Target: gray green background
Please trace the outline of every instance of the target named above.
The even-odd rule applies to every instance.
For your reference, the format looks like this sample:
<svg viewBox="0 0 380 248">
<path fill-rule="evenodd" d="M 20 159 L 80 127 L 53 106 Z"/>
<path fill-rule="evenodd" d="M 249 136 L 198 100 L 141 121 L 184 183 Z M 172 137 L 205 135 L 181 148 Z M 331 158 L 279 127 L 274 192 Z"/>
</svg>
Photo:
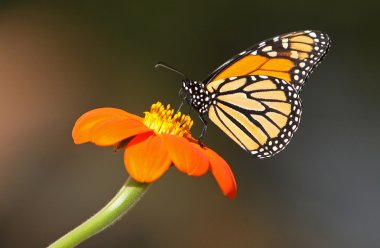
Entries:
<svg viewBox="0 0 380 248">
<path fill-rule="evenodd" d="M 198 178 L 192 178 L 172 169 L 156 182 L 137 206 L 113 227 L 84 243 L 81 247 L 184 247 L 337 248 L 380 247 L 380 214 L 379 95 L 379 5 L 374 1 L 204 1 L 1 1 L 0 7 L 0 247 L 44 247 L 100 209 L 119 189 L 127 177 L 122 160 L 122 152 L 114 153 L 112 148 L 100 148 L 91 144 L 75 146 L 71 138 L 71 129 L 76 119 L 84 112 L 97 107 L 117 107 L 141 115 L 157 100 L 179 106 L 180 77 L 168 71 L 152 68 L 157 61 L 162 60 L 179 68 L 193 79 L 203 79 L 216 67 L 251 44 L 287 32 L 306 29 L 316 29 L 326 31 L 332 39 L 332 47 L 327 57 L 310 78 L 302 93 L 304 111 L 300 128 L 286 150 L 273 158 L 262 160 L 252 158 L 213 125 L 209 127 L 205 142 L 225 158 L 234 172 L 238 183 L 238 197 L 233 201 L 223 197 L 211 174 Z M 196 123 L 193 133 L 198 134 L 202 125 L 194 114 Z"/>
</svg>

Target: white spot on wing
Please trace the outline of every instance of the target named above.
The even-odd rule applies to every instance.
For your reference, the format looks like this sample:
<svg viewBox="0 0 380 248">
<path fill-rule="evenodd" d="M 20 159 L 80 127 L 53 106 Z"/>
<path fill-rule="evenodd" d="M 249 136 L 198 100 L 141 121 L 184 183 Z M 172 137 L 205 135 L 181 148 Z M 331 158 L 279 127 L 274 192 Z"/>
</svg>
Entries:
<svg viewBox="0 0 380 248">
<path fill-rule="evenodd" d="M 263 52 L 267 52 L 272 50 L 272 46 L 267 46 L 262 49 Z"/>
</svg>

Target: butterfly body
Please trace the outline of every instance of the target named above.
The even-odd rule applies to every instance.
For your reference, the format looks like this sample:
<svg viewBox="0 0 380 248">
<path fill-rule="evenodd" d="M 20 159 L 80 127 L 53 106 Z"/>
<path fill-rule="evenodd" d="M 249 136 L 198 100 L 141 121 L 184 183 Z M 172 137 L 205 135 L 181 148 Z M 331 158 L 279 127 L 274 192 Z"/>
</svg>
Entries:
<svg viewBox="0 0 380 248">
<path fill-rule="evenodd" d="M 185 98 L 191 106 L 199 112 L 202 121 L 206 124 L 203 116 L 207 115 L 210 120 L 246 151 L 259 158 L 271 157 L 284 149 L 289 142 L 299 125 L 302 111 L 301 106 L 300 92 L 309 75 L 325 56 L 330 46 L 330 40 L 326 33 L 308 30 L 281 35 L 264 41 L 243 51 L 223 64 L 215 70 L 203 81 L 183 80 L 182 89 L 186 94 Z M 201 137 L 204 134 L 204 128 Z"/>
<path fill-rule="evenodd" d="M 186 99 L 192 106 L 195 109 L 202 115 L 207 113 L 215 97 L 215 94 L 211 94 L 205 87 L 206 86 L 202 82 L 189 80 L 185 80 L 181 83 L 183 83 L 182 88 L 187 94 Z"/>
</svg>

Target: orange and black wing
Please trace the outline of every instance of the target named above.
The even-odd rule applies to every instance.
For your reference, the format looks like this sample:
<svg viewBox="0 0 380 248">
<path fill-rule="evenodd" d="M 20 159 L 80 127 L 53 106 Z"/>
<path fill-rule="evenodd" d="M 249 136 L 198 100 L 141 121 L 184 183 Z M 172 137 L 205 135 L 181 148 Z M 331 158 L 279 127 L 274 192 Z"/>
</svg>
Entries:
<svg viewBox="0 0 380 248">
<path fill-rule="evenodd" d="M 270 157 L 283 150 L 288 143 L 297 129 L 300 122 L 302 109 L 299 94 L 295 89 L 284 80 L 269 76 L 241 76 L 214 81 L 207 85 L 207 90 L 216 95 L 208 113 L 208 117 L 215 124 L 233 140 L 244 149 L 253 155 L 260 158 Z"/>
<path fill-rule="evenodd" d="M 208 91 L 214 95 L 213 102 L 209 109 L 208 114 L 209 119 L 215 124 L 233 140 L 244 149 L 259 158 L 271 157 L 282 150 L 289 142 L 299 125 L 301 113 L 301 102 L 298 91 L 285 80 L 269 76 L 256 76 L 241 76 L 213 81 L 206 86 Z"/>
<path fill-rule="evenodd" d="M 330 46 L 330 40 L 327 34 L 319 31 L 309 31 L 294 32 L 274 37 L 264 41 L 245 50 L 226 62 L 214 71 L 210 75 L 204 82 L 207 84 L 217 80 L 246 75 L 261 75 L 272 76 L 284 80 L 293 86 L 299 92 L 312 71 L 319 63 L 323 58 L 327 52 Z"/>
</svg>

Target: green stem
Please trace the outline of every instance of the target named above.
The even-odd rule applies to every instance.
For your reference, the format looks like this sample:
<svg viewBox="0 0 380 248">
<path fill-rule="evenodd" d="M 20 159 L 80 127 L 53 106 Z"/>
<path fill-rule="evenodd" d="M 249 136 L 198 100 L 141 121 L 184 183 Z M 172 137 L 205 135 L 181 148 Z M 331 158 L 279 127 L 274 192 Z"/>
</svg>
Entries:
<svg viewBox="0 0 380 248">
<path fill-rule="evenodd" d="M 140 183 L 136 181 L 130 177 L 125 183 L 120 190 L 110 202 L 102 209 L 92 217 L 85 222 L 68 233 L 49 246 L 49 248 L 61 248 L 74 247 L 92 236 L 108 227 L 120 218 L 131 209 L 134 204 L 140 199 L 147 190 L 150 184 Z"/>
</svg>

